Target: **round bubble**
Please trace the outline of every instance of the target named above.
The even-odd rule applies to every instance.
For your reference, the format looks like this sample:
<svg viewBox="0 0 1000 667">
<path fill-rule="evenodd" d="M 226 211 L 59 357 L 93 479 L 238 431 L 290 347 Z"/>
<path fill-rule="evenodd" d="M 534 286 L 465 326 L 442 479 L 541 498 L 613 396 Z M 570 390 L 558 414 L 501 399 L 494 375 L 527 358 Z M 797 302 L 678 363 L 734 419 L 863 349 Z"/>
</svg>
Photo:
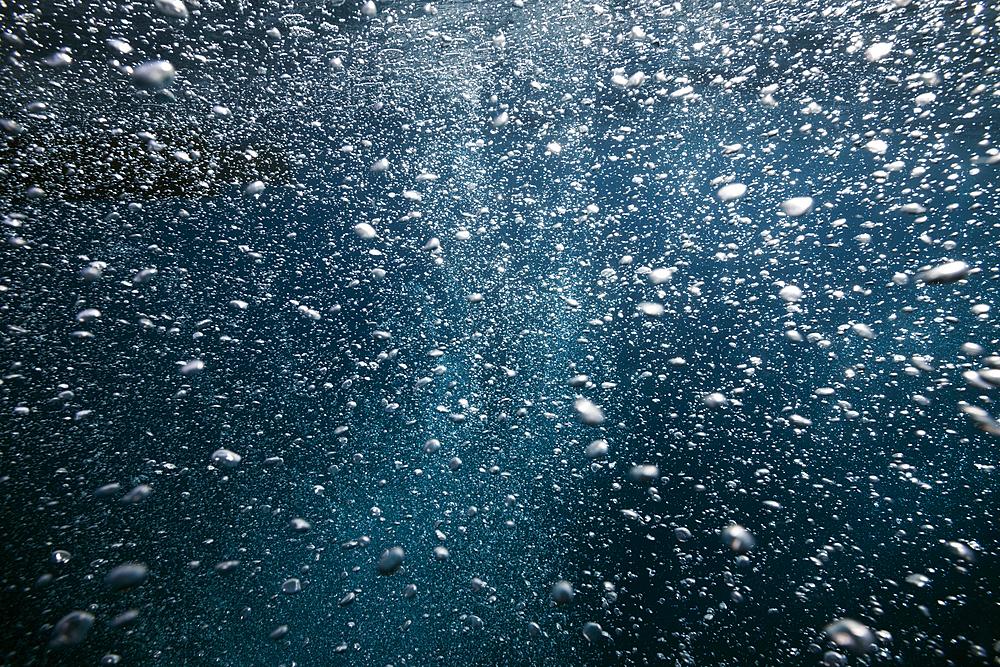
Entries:
<svg viewBox="0 0 1000 667">
<path fill-rule="evenodd" d="M 405 558 L 405 553 L 402 547 L 396 546 L 384 551 L 381 555 L 376 566 L 378 573 L 385 575 L 389 575 L 397 571 L 403 563 Z"/>
<path fill-rule="evenodd" d="M 723 543 L 733 551 L 737 553 L 744 553 L 754 548 L 756 542 L 754 536 L 747 530 L 741 526 L 735 524 L 725 527 L 722 531 L 721 536 Z"/>
<path fill-rule="evenodd" d="M 824 628 L 824 632 L 829 640 L 841 649 L 849 652 L 857 656 L 862 656 L 868 654 L 874 649 L 875 637 L 871 630 L 863 624 L 850 618 L 842 618 L 831 623 Z"/>
<path fill-rule="evenodd" d="M 242 459 L 241 455 L 226 449 L 218 449 L 211 454 L 211 459 L 214 464 L 222 468 L 234 468 L 238 466 Z"/>
<path fill-rule="evenodd" d="M 91 614 L 84 611 L 73 611 L 61 618 L 54 628 L 53 637 L 50 643 L 50 648 L 57 648 L 67 646 L 73 646 L 84 642 L 96 618 Z"/>
<path fill-rule="evenodd" d="M 560 580 L 553 585 L 550 592 L 550 597 L 556 604 L 561 605 L 568 604 L 573 601 L 575 594 L 572 585 L 567 580 Z"/>
<path fill-rule="evenodd" d="M 176 71 L 173 65 L 167 61 L 159 60 L 144 63 L 135 68 L 132 74 L 132 80 L 134 85 L 142 88 L 163 89 L 169 87 L 173 82 L 176 75 Z"/>
<path fill-rule="evenodd" d="M 135 586 L 144 582 L 148 575 L 148 568 L 145 564 L 139 563 L 128 563 L 116 567 L 109 572 L 105 580 L 107 587 L 113 591 L 117 591 Z"/>
</svg>

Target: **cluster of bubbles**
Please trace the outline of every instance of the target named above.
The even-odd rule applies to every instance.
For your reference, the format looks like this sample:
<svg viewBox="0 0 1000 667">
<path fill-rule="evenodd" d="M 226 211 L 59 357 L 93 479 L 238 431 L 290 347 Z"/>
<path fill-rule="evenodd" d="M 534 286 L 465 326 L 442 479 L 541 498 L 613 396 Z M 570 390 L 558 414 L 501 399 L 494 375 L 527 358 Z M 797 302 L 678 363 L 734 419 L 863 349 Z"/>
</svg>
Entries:
<svg viewBox="0 0 1000 667">
<path fill-rule="evenodd" d="M 20 612 L 0 624 L 5 664 L 246 664 L 314 664 L 345 654 L 350 664 L 987 664 L 1000 659 L 995 491 L 1000 342 L 995 321 L 1000 150 L 992 136 L 1000 102 L 1000 73 L 994 59 L 1000 15 L 989 3 L 853 0 L 842 5 L 795 1 L 592 4 L 514 0 L 489 6 L 442 2 L 236 3 L 178 0 L 120 4 L 97 2 L 13 13 L 0 35 L 0 204 L 3 208 L 0 482 L 9 559 L 1 580 Z"/>
</svg>

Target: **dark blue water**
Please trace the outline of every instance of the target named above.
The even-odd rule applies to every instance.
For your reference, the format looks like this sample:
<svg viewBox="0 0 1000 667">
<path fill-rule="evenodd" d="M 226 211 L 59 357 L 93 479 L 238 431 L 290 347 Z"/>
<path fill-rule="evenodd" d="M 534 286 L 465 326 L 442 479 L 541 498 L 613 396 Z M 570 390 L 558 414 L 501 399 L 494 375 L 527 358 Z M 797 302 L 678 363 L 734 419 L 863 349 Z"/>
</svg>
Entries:
<svg viewBox="0 0 1000 667">
<path fill-rule="evenodd" d="M 961 411 L 965 405 L 995 413 L 996 168 L 991 134 L 996 116 L 995 8 L 969 4 L 622 4 L 611 7 L 529 2 L 524 6 L 444 3 L 322 6 L 190 5 L 187 20 L 141 5 L 5 8 L 2 118 L 6 119 L 0 178 L 7 242 L 1 251 L 0 499 L 4 540 L 2 664 L 286 665 L 809 665 L 836 664 L 985 665 L 998 658 L 996 439 Z M 156 58 L 172 61 L 179 74 L 168 90 L 139 90 L 121 68 Z M 823 630 L 846 617 L 878 633 L 854 655 Z M 105 583 L 109 571 L 125 563 L 144 563 L 149 576 L 122 591 Z M 924 268 L 954 260 L 969 264 L 961 281 L 922 282 Z M 719 537 L 733 523 L 752 533 L 756 545 L 738 554 Z M 603 408 L 603 424 L 586 425 L 573 408 L 582 396 Z M 75 610 L 94 617 L 88 633 L 71 633 L 59 621 Z M 799 218 L 779 213 L 783 201 L 812 196 L 813 210 Z M 399 546 L 406 559 L 389 575 L 376 569 L 383 551 Z M 747 185 L 747 196 L 728 204 L 716 194 L 727 181 Z M 556 605 L 549 592 L 560 579 L 573 585 L 573 602 Z M 607 456 L 587 460 L 583 450 L 598 437 L 610 443 Z M 71 65 L 43 64 L 59 47 L 70 47 Z M 611 78 L 638 72 L 648 79 L 625 90 Z M 219 448 L 242 457 L 230 469 L 212 461 Z M 128 40 L 131 53 L 109 52 L 109 38 Z M 866 57 L 868 47 L 888 40 L 889 55 Z M 379 234 L 364 240 L 353 229 L 364 221 Z M 640 464 L 658 467 L 645 480 L 629 473 Z M 132 489 L 148 487 L 148 498 L 122 503 Z M 670 279 L 656 284 L 649 271 L 670 267 Z M 787 284 L 801 289 L 802 300 L 781 298 Z M 665 310 L 649 317 L 637 306 L 652 302 Z"/>
</svg>

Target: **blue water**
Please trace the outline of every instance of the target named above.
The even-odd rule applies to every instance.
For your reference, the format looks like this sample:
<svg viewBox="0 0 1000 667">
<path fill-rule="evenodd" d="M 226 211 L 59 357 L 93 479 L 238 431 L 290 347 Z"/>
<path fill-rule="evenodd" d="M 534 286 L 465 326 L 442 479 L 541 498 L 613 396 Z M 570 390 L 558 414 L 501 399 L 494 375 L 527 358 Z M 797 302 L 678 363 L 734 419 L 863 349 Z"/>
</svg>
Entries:
<svg viewBox="0 0 1000 667">
<path fill-rule="evenodd" d="M 3 120 L 0 185 L 7 241 L 1 251 L 0 513 L 4 544 L 0 665 L 651 665 L 989 664 L 999 656 L 996 441 L 961 410 L 976 405 L 995 416 L 997 203 L 992 124 L 997 115 L 996 10 L 984 4 L 626 3 L 614 6 L 539 2 L 225 6 L 209 1 L 180 20 L 146 5 L 4 8 Z M 167 59 L 178 75 L 166 91 L 138 90 L 123 67 Z M 848 617 L 876 634 L 854 654 L 823 629 Z M 954 260 L 969 264 L 964 279 L 945 284 L 920 281 L 923 268 Z M 117 591 L 104 578 L 125 562 L 148 566 L 143 583 Z M 719 537 L 733 523 L 752 533 L 755 546 L 738 554 Z M 602 425 L 583 424 L 573 405 L 583 396 L 603 409 Z M 783 201 L 809 195 L 814 208 L 799 218 L 780 213 Z M 385 575 L 375 565 L 394 546 L 406 552 L 401 567 Z M 76 610 L 94 617 L 88 632 L 70 632 L 61 620 Z M 748 186 L 744 198 L 723 203 L 716 192 L 728 181 Z M 549 592 L 562 579 L 574 588 L 573 602 L 556 605 Z M 608 455 L 590 461 L 583 451 L 597 438 L 609 441 Z M 231 469 L 212 462 L 219 448 L 242 457 Z M 69 47 L 70 65 L 44 64 L 59 47 Z M 893 49 L 879 60 L 868 47 L 891 40 Z M 778 296 L 788 284 L 802 290 L 799 302 Z M 629 474 L 644 464 L 658 467 L 651 479 Z M 128 41 L 131 53 L 109 50 L 109 38 Z M 379 234 L 367 240 L 353 230 L 363 221 Z M 660 316 L 643 315 L 639 303 L 662 304 Z M 671 278 L 655 285 L 649 271 L 666 268 Z M 144 484 L 149 497 L 121 502 Z"/>
</svg>

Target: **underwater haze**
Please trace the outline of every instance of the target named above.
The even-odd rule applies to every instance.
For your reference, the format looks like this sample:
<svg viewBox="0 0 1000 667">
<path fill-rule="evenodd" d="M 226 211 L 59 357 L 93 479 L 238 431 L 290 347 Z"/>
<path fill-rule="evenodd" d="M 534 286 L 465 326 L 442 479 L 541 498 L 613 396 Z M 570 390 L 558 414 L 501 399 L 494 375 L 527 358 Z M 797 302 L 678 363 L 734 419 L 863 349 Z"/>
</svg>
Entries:
<svg viewBox="0 0 1000 667">
<path fill-rule="evenodd" d="M 1000 150 L 991 134 L 1000 117 L 1000 11 L 988 0 L 628 0 L 612 3 L 565 0 L 141 0 L 0 1 L 0 535 L 0 666 L 122 665 L 143 667 L 676 666 L 1000 665 L 1000 322 L 994 309 L 1000 284 Z"/>
</svg>

